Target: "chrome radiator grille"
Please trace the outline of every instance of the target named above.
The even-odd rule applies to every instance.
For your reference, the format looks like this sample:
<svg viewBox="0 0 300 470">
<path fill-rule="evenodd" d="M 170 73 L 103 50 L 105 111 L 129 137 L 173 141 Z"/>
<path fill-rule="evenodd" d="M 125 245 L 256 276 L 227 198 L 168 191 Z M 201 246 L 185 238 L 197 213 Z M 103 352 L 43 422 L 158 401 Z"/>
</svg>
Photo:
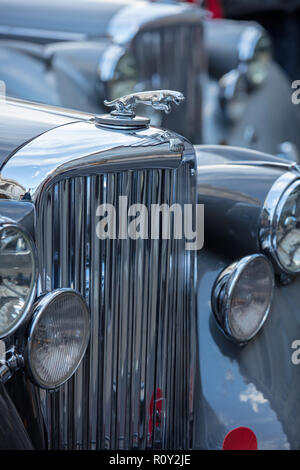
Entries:
<svg viewBox="0 0 300 470">
<path fill-rule="evenodd" d="M 163 118 L 162 127 L 171 129 L 183 135 L 194 143 L 200 143 L 202 123 L 201 112 L 201 79 L 204 67 L 205 54 L 203 48 L 203 35 L 201 23 L 197 24 L 181 24 L 161 27 L 153 30 L 138 32 L 132 44 L 133 53 L 136 58 L 139 72 L 139 81 L 144 89 L 168 89 L 180 91 L 185 95 L 186 101 L 177 109 L 173 109 L 172 114 Z"/>
<path fill-rule="evenodd" d="M 96 235 L 96 207 L 104 201 L 118 207 L 118 195 L 128 195 L 128 205 L 140 202 L 150 208 L 151 203 L 191 203 L 191 177 L 188 163 L 175 170 L 165 169 L 141 170 L 65 178 L 48 188 L 38 213 L 38 228 L 42 242 L 39 248 L 43 266 L 42 289 L 49 290 L 60 287 L 71 287 L 82 293 L 90 306 L 92 329 L 89 350 L 74 377 L 57 391 L 52 392 L 40 391 L 47 430 L 49 449 L 106 449 L 187 448 L 191 447 L 193 416 L 194 355 L 196 350 L 194 308 L 194 252 L 184 250 L 184 240 L 99 240 Z"/>
</svg>

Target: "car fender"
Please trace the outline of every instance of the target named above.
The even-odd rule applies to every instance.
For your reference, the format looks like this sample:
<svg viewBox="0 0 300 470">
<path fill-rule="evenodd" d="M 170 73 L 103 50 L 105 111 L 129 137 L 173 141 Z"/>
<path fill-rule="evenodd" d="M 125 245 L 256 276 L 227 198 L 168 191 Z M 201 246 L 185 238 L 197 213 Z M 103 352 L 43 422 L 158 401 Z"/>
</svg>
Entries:
<svg viewBox="0 0 300 470">
<path fill-rule="evenodd" d="M 300 404 L 298 394 L 300 383 L 300 365 L 293 364 L 292 359 L 292 342 L 300 338 L 300 319 L 299 312 L 300 290 L 300 277 L 296 278 L 290 285 L 283 286 L 276 283 L 273 302 L 268 319 L 262 329 L 255 338 L 246 345 L 241 347 L 230 342 L 216 324 L 211 308 L 211 294 L 214 282 L 219 273 L 233 261 L 205 249 L 199 253 L 198 274 L 198 314 L 199 356 L 201 376 L 201 384 L 203 421 L 202 428 L 198 430 L 198 447 L 219 449 L 227 432 L 238 426 L 249 426 L 257 436 L 259 449 L 298 449 L 300 445 L 299 427 L 300 423 Z"/>
</svg>

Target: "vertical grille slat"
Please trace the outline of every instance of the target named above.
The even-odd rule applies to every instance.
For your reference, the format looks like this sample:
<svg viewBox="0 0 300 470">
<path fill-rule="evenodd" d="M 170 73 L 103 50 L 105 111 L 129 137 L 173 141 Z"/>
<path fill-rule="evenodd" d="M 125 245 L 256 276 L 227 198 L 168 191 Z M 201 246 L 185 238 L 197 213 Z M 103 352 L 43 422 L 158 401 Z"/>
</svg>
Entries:
<svg viewBox="0 0 300 470">
<path fill-rule="evenodd" d="M 195 331 L 192 322 L 194 296 L 193 279 L 194 252 L 184 251 L 184 240 L 168 240 L 156 239 L 99 239 L 95 231 L 100 218 L 96 214 L 97 207 L 104 203 L 111 204 L 119 211 L 119 196 L 128 196 L 128 205 L 142 203 L 148 208 L 148 227 L 151 235 L 151 204 L 169 204 L 178 203 L 182 206 L 191 201 L 189 164 L 184 164 L 176 170 L 166 169 L 133 170 L 65 178 L 48 188 L 42 208 L 38 208 L 39 235 L 49 240 L 47 252 L 43 253 L 42 287 L 44 291 L 62 287 L 73 287 L 85 297 L 91 312 L 91 340 L 83 361 L 71 380 L 55 392 L 41 392 L 45 421 L 48 433 L 48 447 L 54 449 L 106 449 L 189 448 L 191 440 L 191 391 L 193 364 L 190 351 L 192 337 Z M 117 218 L 117 236 L 121 227 Z"/>
</svg>

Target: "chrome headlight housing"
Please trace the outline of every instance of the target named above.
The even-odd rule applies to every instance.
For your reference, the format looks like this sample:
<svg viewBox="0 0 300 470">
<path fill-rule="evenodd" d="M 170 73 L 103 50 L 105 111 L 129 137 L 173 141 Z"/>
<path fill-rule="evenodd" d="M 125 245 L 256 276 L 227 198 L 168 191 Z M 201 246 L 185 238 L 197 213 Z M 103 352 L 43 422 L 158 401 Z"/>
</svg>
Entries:
<svg viewBox="0 0 300 470">
<path fill-rule="evenodd" d="M 263 325 L 268 315 L 272 302 L 274 287 L 274 275 L 272 265 L 266 257 L 260 254 L 256 254 L 244 258 L 226 268 L 218 277 L 215 283 L 212 293 L 212 308 L 217 321 L 227 336 L 235 342 L 242 343 L 249 341 L 257 334 Z"/>
<path fill-rule="evenodd" d="M 242 34 L 241 37 L 238 48 L 239 58 L 240 63 L 239 68 L 246 76 L 250 85 L 255 86 L 261 85 L 265 80 L 267 76 L 272 59 L 272 46 L 271 41 L 267 33 L 260 28 L 252 26 L 248 26 Z"/>
<path fill-rule="evenodd" d="M 210 75 L 215 78 L 219 79 L 231 70 L 238 69 L 240 73 L 245 75 L 249 87 L 261 85 L 267 77 L 268 72 L 272 59 L 272 45 L 271 40 L 267 32 L 258 24 L 254 22 L 249 22 L 224 19 L 220 20 L 207 20 L 204 22 L 205 32 L 205 43 L 208 54 L 208 59 Z"/>
<path fill-rule="evenodd" d="M 35 247 L 29 234 L 19 226 L 14 224 L 6 223 L 0 226 L 0 338 L 3 338 L 13 333 L 27 317 L 34 300 L 36 291 L 37 268 Z"/>
<path fill-rule="evenodd" d="M 138 80 L 136 60 L 131 52 L 118 45 L 111 45 L 107 47 L 102 55 L 98 68 L 99 75 L 101 80 L 106 86 L 105 95 L 107 99 L 111 101 L 117 98 L 134 92 Z"/>
<path fill-rule="evenodd" d="M 78 367 L 84 355 L 88 345 L 90 333 L 90 320 L 88 308 L 83 298 L 75 291 L 71 289 L 59 289 L 44 296 L 35 306 L 33 314 L 33 318 L 29 327 L 29 331 L 27 343 L 25 350 L 25 364 L 28 372 L 33 381 L 42 388 L 51 389 L 55 389 L 64 383 L 71 377 Z"/>
<path fill-rule="evenodd" d="M 262 249 L 271 256 L 275 264 L 279 270 L 291 275 L 296 274 L 300 272 L 300 176 L 296 176 L 293 172 L 283 174 L 274 184 L 265 200 L 261 222 L 260 234 L 260 238 Z"/>
</svg>

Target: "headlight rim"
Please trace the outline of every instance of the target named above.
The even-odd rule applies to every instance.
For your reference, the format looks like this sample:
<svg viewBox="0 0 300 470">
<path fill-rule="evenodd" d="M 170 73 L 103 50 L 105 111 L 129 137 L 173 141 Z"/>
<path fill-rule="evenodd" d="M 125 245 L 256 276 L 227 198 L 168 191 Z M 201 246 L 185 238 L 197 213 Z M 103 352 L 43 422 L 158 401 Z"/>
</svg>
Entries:
<svg viewBox="0 0 300 470">
<path fill-rule="evenodd" d="M 234 116 L 230 110 L 230 106 L 234 100 L 236 100 L 239 93 L 244 94 L 243 101 L 243 107 L 246 108 L 248 95 L 247 85 L 247 81 L 244 75 L 237 68 L 231 70 L 221 77 L 218 82 L 218 98 L 220 105 L 222 111 L 226 119 L 231 122 L 235 122 L 242 118 L 242 112 L 240 116 Z M 239 88 L 244 87 L 243 91 Z"/>
<path fill-rule="evenodd" d="M 4 333 L 0 333 L 0 340 L 7 338 L 16 332 L 30 317 L 32 313 L 32 308 L 34 304 L 36 297 L 37 287 L 38 273 L 38 263 L 36 246 L 32 237 L 30 233 L 20 225 L 17 223 L 12 221 L 0 223 L 0 237 L 3 230 L 10 229 L 14 229 L 21 233 L 21 234 L 30 245 L 31 252 L 31 256 L 33 263 L 32 275 L 31 286 L 30 284 L 31 290 L 30 295 L 27 301 L 26 306 L 23 312 L 20 316 L 17 322 L 8 330 Z"/>
<path fill-rule="evenodd" d="M 116 83 L 121 83 L 125 80 L 116 79 L 116 75 L 120 61 L 127 56 L 131 56 L 134 60 L 136 62 L 133 54 L 129 47 L 122 46 L 118 44 L 110 44 L 105 50 L 98 62 L 97 73 L 100 81 L 103 87 L 104 94 L 103 99 L 104 101 L 104 97 L 111 101 L 117 97 L 112 97 L 112 86 Z M 135 88 L 138 83 L 138 66 L 135 62 Z M 132 89 L 130 92 L 132 93 L 136 90 Z M 125 93 L 129 94 L 129 91 Z"/>
<path fill-rule="evenodd" d="M 56 390 L 67 382 L 74 375 L 81 363 L 89 344 L 91 333 L 91 321 L 88 307 L 84 298 L 79 292 L 71 288 L 59 288 L 47 293 L 38 298 L 33 308 L 33 315 L 27 329 L 24 352 L 24 361 L 25 369 L 32 382 L 39 387 L 46 390 Z M 72 294 L 81 299 L 86 311 L 88 323 L 88 334 L 86 344 L 83 349 L 75 367 L 65 380 L 59 382 L 52 386 L 47 385 L 43 380 L 39 380 L 34 373 L 31 363 L 30 356 L 32 346 L 33 332 L 45 310 L 55 299 L 63 293 L 67 293 Z"/>
<path fill-rule="evenodd" d="M 268 69 L 265 78 L 261 82 L 257 83 L 252 79 L 249 73 L 249 66 L 254 62 L 256 53 L 259 45 L 262 40 L 266 40 L 269 42 L 270 62 L 269 66 L 272 62 L 273 55 L 273 51 L 272 42 L 270 36 L 267 31 L 258 25 L 253 24 L 246 27 L 242 33 L 239 40 L 238 49 L 238 59 L 239 63 L 238 67 L 242 73 L 246 76 L 248 83 L 250 87 L 258 87 L 262 85 L 265 81 L 267 77 Z"/>
<path fill-rule="evenodd" d="M 226 337 L 236 344 L 246 344 L 254 338 L 260 331 L 268 317 L 272 304 L 275 285 L 275 279 L 272 264 L 268 258 L 263 253 L 256 253 L 242 258 L 226 267 L 217 277 L 213 286 L 211 301 L 213 312 L 219 326 Z M 269 265 L 272 280 L 271 281 L 272 290 L 268 306 L 264 314 L 253 333 L 245 339 L 242 339 L 235 336 L 231 328 L 229 318 L 234 292 L 240 278 L 243 273 L 245 268 L 256 259 L 262 259 Z"/>
<path fill-rule="evenodd" d="M 281 262 L 277 253 L 277 238 L 276 240 L 277 216 L 278 208 L 280 204 L 284 204 L 287 200 L 289 196 L 288 191 L 290 192 L 296 183 L 300 185 L 300 174 L 293 171 L 286 172 L 277 179 L 272 186 L 269 191 L 264 202 L 260 219 L 259 228 L 259 233 L 258 237 L 262 252 L 266 254 L 271 259 L 275 269 L 279 275 L 283 273 L 292 276 L 300 275 L 300 271 L 293 271 L 286 268 Z"/>
</svg>

